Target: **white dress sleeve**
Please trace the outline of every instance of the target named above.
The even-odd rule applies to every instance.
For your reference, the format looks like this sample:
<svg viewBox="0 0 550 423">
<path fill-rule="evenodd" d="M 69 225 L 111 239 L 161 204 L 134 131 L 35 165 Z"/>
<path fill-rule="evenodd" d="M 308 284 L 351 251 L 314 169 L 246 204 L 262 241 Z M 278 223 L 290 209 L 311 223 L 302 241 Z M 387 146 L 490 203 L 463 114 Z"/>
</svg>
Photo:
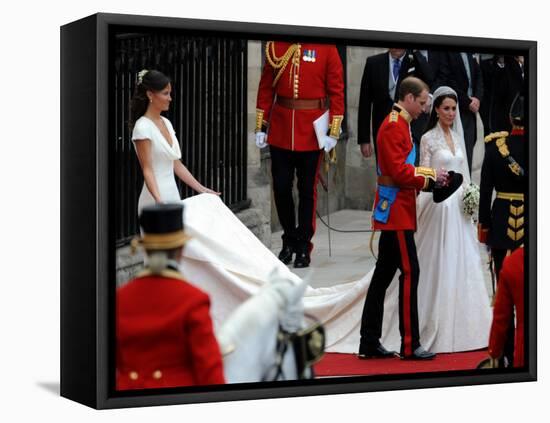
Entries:
<svg viewBox="0 0 550 423">
<path fill-rule="evenodd" d="M 431 165 L 432 147 L 431 142 L 431 138 L 427 132 L 426 134 L 422 136 L 420 143 L 420 155 L 419 166 L 424 167 L 432 167 Z"/>
<path fill-rule="evenodd" d="M 145 119 L 140 118 L 136 122 L 132 134 L 132 141 L 139 140 L 148 139 L 152 141 L 152 130 L 150 123 Z"/>
</svg>

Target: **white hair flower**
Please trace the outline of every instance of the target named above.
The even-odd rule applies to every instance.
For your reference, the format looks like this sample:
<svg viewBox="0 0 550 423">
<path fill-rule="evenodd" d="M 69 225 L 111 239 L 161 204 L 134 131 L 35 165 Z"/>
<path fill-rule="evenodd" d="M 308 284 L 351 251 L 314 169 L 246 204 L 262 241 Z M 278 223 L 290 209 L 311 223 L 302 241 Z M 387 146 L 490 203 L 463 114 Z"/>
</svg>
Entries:
<svg viewBox="0 0 550 423">
<path fill-rule="evenodd" d="M 138 84 L 141 84 L 144 76 L 147 74 L 148 70 L 146 69 L 142 70 L 138 73 Z"/>
</svg>

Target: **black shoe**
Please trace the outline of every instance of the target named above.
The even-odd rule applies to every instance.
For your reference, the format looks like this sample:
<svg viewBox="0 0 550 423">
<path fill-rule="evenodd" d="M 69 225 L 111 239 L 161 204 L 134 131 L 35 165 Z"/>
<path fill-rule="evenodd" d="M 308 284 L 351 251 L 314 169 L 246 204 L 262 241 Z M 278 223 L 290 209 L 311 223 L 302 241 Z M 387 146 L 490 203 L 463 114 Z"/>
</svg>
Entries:
<svg viewBox="0 0 550 423">
<path fill-rule="evenodd" d="M 373 348 L 368 348 L 360 349 L 358 356 L 359 359 L 384 358 L 391 358 L 399 356 L 396 351 L 389 351 L 384 348 L 380 343 L 377 347 Z"/>
<path fill-rule="evenodd" d="M 278 256 L 279 260 L 285 264 L 289 264 L 292 261 L 292 257 L 294 252 L 293 248 L 289 245 L 283 243 L 283 247 Z"/>
<path fill-rule="evenodd" d="M 294 263 L 294 268 L 305 268 L 309 266 L 311 260 L 310 257 L 309 253 L 301 251 L 296 253 L 296 257 Z"/>
<path fill-rule="evenodd" d="M 413 353 L 413 354 L 406 356 L 401 356 L 401 359 L 406 360 L 431 360 L 435 358 L 436 354 L 432 352 L 426 351 L 423 347 L 419 346 Z"/>
</svg>

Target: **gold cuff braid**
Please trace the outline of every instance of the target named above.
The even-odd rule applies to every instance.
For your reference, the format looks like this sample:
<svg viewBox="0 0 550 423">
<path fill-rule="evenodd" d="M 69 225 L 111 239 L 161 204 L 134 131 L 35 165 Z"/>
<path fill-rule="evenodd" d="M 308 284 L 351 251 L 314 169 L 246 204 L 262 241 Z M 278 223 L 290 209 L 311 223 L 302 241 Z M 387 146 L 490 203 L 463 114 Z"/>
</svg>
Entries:
<svg viewBox="0 0 550 423">
<path fill-rule="evenodd" d="M 423 190 L 427 189 L 429 186 L 430 180 L 436 181 L 436 173 L 435 169 L 426 167 L 416 167 L 415 170 L 415 176 L 422 176 L 425 178 L 424 183 Z"/>
<path fill-rule="evenodd" d="M 343 120 L 343 115 L 334 115 L 332 119 L 332 121 L 330 125 L 330 129 L 329 136 L 330 136 L 336 139 L 339 139 L 341 129 L 341 125 Z"/>
<path fill-rule="evenodd" d="M 255 132 L 259 132 L 262 131 L 262 126 L 264 122 L 263 118 L 264 116 L 264 111 L 261 109 L 256 109 L 256 119 Z"/>
<path fill-rule="evenodd" d="M 432 179 L 432 180 L 436 181 L 436 170 L 432 168 L 424 167 L 416 167 L 415 170 L 415 176 L 423 176 L 426 178 Z"/>
</svg>

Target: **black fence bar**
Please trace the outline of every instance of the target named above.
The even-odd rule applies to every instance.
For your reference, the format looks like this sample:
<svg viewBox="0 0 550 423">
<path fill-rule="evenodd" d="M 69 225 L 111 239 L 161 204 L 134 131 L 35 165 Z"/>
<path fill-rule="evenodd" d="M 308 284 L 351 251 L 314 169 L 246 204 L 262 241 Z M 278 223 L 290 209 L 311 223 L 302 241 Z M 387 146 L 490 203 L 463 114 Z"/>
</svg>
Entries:
<svg viewBox="0 0 550 423">
<path fill-rule="evenodd" d="M 114 65 L 114 108 L 116 151 L 115 164 L 116 226 L 117 244 L 122 245 L 139 232 L 137 216 L 137 202 L 144 182 L 128 129 L 129 103 L 135 87 L 138 72 L 144 69 L 158 69 L 172 79 L 172 105 L 166 116 L 172 122 L 181 147 L 183 162 L 201 183 L 211 188 L 222 192 L 222 200 L 233 209 L 241 208 L 247 201 L 247 91 L 247 40 L 207 37 L 192 37 L 180 35 L 118 34 L 116 40 L 116 49 Z M 178 186 L 182 199 L 195 194 L 190 188 L 178 181 Z"/>
</svg>

